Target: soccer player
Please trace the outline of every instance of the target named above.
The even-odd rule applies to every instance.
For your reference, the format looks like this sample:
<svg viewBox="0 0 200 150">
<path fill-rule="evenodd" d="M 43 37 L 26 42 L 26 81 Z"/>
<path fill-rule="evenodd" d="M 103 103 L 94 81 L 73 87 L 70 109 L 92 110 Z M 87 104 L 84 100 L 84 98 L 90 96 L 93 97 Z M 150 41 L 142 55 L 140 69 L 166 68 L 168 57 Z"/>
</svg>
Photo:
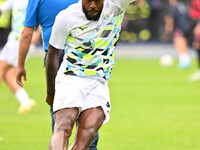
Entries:
<svg viewBox="0 0 200 150">
<path fill-rule="evenodd" d="M 29 0 L 7 0 L 1 5 L 0 10 L 0 15 L 5 12 L 8 11 L 12 10 L 12 31 L 9 33 L 8 40 L 0 54 L 0 83 L 3 78 L 5 82 L 8 85 L 11 90 L 15 95 L 20 104 L 18 111 L 19 114 L 23 114 L 29 112 L 35 104 L 35 101 L 30 99 L 26 91 L 16 83 L 16 70 L 18 55 L 18 51 L 19 39 L 21 31 L 23 27 L 23 23 L 24 21 L 26 8 L 28 1 Z"/>
<path fill-rule="evenodd" d="M 179 69 L 185 69 L 189 67 L 190 67 L 191 62 L 189 54 L 188 46 L 188 42 L 187 40 L 189 36 L 190 30 L 190 25 L 188 22 L 188 21 L 190 18 L 188 14 L 188 10 L 186 5 L 184 3 L 177 0 L 169 0 L 170 5 L 171 9 L 170 8 L 171 17 L 172 17 L 171 19 L 173 23 L 174 37 L 173 39 L 174 45 L 178 53 L 179 57 L 179 63 L 178 65 Z"/>
<path fill-rule="evenodd" d="M 73 145 L 70 149 L 75 150 L 87 150 L 95 135 L 99 128 L 108 121 L 110 117 L 109 114 L 111 109 L 109 91 L 107 82 L 111 77 L 111 71 L 114 64 L 114 59 L 115 47 L 118 40 L 122 22 L 125 10 L 130 3 L 135 0 L 82 0 L 77 3 L 70 6 L 66 9 L 60 12 L 57 16 L 53 27 L 49 45 L 46 65 L 47 93 L 46 102 L 53 108 L 55 119 L 55 129 L 51 140 L 49 150 L 66 150 L 68 146 L 68 141 L 72 131 L 75 121 L 78 123 L 76 137 Z M 62 49 L 66 50 L 64 59 L 58 71 L 58 60 Z"/>
<path fill-rule="evenodd" d="M 188 53 L 188 45 L 193 47 L 196 50 L 197 54 L 197 58 L 199 66 L 199 70 L 189 77 L 189 81 L 200 81 L 200 30 L 200 21 L 199 23 L 200 17 L 200 0 L 191 0 L 189 9 L 183 4 L 185 3 L 180 2 L 177 0 L 169 0 L 171 7 L 172 17 L 166 17 L 168 21 L 169 26 L 166 26 L 166 29 L 170 29 L 169 34 L 174 28 L 174 43 L 177 50 L 179 54 L 179 67 L 182 69 L 186 68 L 190 66 L 190 59 Z"/>
<path fill-rule="evenodd" d="M 70 5 L 79 1 L 77 0 L 29 0 L 26 12 L 25 23 L 25 25 L 20 38 L 19 51 L 18 67 L 17 72 L 17 82 L 20 86 L 24 86 L 21 79 L 23 76 L 26 81 L 26 76 L 25 61 L 30 45 L 32 37 L 33 37 L 34 29 L 37 25 L 39 23 L 42 29 L 42 33 L 43 45 L 45 53 L 45 57 L 44 64 L 46 60 L 46 55 L 48 50 L 49 40 L 51 33 L 52 27 L 55 20 L 56 15 L 62 10 L 66 8 Z M 97 145 L 99 134 L 97 133 L 94 140 L 93 141 L 90 146 L 89 150 L 95 150 L 97 149 Z M 52 106 L 50 110 L 51 111 L 52 125 L 52 133 L 54 129 L 54 120 L 52 112 Z M 62 57 L 60 57 L 60 61 L 62 61 Z M 71 19 L 74 16 L 70 16 Z"/>
<path fill-rule="evenodd" d="M 189 77 L 189 80 L 193 82 L 198 81 L 200 81 L 200 0 L 191 0 L 191 5 L 189 9 L 189 13 L 191 20 L 192 23 L 191 28 L 191 33 L 193 33 L 194 37 L 193 46 L 197 53 L 198 68 L 197 72 L 196 72 Z"/>
</svg>

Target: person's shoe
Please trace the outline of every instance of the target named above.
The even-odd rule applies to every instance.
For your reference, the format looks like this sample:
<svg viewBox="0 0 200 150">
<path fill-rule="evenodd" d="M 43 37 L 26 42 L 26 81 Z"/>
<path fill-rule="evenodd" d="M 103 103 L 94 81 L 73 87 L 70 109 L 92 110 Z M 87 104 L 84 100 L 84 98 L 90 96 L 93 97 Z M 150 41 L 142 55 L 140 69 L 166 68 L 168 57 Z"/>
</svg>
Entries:
<svg viewBox="0 0 200 150">
<path fill-rule="evenodd" d="M 189 76 L 188 80 L 191 82 L 193 82 L 200 81 L 200 71 L 199 71 L 195 73 L 190 76 Z"/>
<path fill-rule="evenodd" d="M 182 70 L 189 68 L 191 65 L 190 61 L 187 61 L 183 62 L 179 62 L 178 67 L 181 71 Z"/>
<path fill-rule="evenodd" d="M 19 110 L 18 108 L 18 113 L 21 114 L 25 114 L 29 112 L 35 105 L 35 101 L 34 100 L 30 100 L 28 103 L 20 105 Z"/>
</svg>

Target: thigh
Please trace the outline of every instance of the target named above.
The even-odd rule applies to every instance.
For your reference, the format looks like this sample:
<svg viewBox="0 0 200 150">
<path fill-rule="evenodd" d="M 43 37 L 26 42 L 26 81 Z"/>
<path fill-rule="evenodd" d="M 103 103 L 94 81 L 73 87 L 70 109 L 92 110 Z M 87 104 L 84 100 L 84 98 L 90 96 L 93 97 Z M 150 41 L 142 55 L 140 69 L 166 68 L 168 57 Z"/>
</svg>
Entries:
<svg viewBox="0 0 200 150">
<path fill-rule="evenodd" d="M 7 63 L 13 66 L 17 66 L 18 53 L 19 41 L 17 40 L 9 40 L 6 44 L 2 50 L 0 54 L 0 60 L 6 61 Z"/>
<path fill-rule="evenodd" d="M 103 111 L 101 107 L 96 107 L 94 108 L 90 108 L 86 110 L 82 111 L 77 121 L 77 130 L 75 140 L 73 144 L 70 148 L 71 149 L 84 149 L 84 150 L 88 149 L 94 138 L 96 133 L 103 123 L 105 116 Z"/>
<path fill-rule="evenodd" d="M 10 66 L 9 70 L 8 68 L 4 75 L 4 79 L 6 83 L 11 89 L 13 92 L 14 93 L 18 90 L 22 88 L 17 84 L 16 79 L 16 70 L 17 68 L 12 66 L 11 68 Z"/>
<path fill-rule="evenodd" d="M 0 61 L 0 83 L 5 74 L 7 70 L 11 67 L 13 67 L 5 61 L 1 60 Z"/>
<path fill-rule="evenodd" d="M 78 115 L 78 108 L 67 108 L 59 110 L 54 113 L 55 119 L 55 124 L 54 133 L 67 128 L 68 130 L 69 128 L 72 129 Z"/>
<path fill-rule="evenodd" d="M 11 65 L 9 64 L 7 64 L 9 63 L 3 60 L 0 60 L 0 67 L 1 73 L 6 71 L 7 69 L 11 67 Z"/>
<path fill-rule="evenodd" d="M 105 118 L 105 115 L 103 110 L 102 107 L 98 106 L 100 107 L 96 107 L 88 109 L 87 109 L 82 112 L 81 113 L 78 120 L 79 127 L 78 128 L 82 130 L 87 129 L 85 130 L 92 129 L 95 134 L 102 125 Z"/>
<path fill-rule="evenodd" d="M 8 81 L 10 78 L 16 78 L 16 71 L 17 67 L 14 67 L 12 66 L 8 68 L 5 73 L 5 77 Z"/>
<path fill-rule="evenodd" d="M 95 84 L 95 85 L 85 97 L 84 100 L 83 110 L 86 110 L 90 108 L 101 107 L 104 113 L 105 117 L 103 124 L 104 124 L 109 121 L 111 108 L 110 101 L 110 96 L 108 87 L 107 83 L 102 83 L 98 81 Z"/>
</svg>

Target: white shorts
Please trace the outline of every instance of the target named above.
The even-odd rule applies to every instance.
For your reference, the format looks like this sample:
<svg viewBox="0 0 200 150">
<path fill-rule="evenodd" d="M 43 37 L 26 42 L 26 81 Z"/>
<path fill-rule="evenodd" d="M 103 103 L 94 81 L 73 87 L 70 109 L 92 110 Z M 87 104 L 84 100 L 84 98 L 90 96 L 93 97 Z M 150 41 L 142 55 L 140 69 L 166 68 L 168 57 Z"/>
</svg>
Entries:
<svg viewBox="0 0 200 150">
<path fill-rule="evenodd" d="M 19 40 L 11 39 L 13 40 L 8 40 L 7 42 L 0 53 L 0 60 L 5 61 L 9 64 L 13 66 L 17 66 L 18 55 L 19 47 Z"/>
<path fill-rule="evenodd" d="M 107 82 L 103 83 L 94 79 L 87 77 L 81 77 L 70 75 L 64 75 L 64 74 L 56 77 L 55 90 L 55 94 L 53 106 L 53 111 L 56 112 L 56 111 L 64 108 L 68 108 L 77 107 L 79 110 L 79 114 L 83 111 L 90 108 L 101 106 L 103 110 L 105 115 L 105 119 L 103 123 L 104 124 L 109 120 L 110 116 L 109 114 L 111 109 L 110 100 L 110 96 L 108 87 Z"/>
</svg>

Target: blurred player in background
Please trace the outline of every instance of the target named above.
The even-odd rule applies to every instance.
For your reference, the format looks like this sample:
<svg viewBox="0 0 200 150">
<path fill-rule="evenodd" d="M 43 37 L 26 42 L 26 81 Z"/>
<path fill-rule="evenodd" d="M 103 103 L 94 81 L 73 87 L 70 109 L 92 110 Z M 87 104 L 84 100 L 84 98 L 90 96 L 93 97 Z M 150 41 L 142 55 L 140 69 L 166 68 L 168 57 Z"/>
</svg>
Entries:
<svg viewBox="0 0 200 150">
<path fill-rule="evenodd" d="M 0 15 L 5 12 L 11 10 L 12 12 L 12 30 L 9 35 L 8 40 L 6 44 L 0 54 L 0 83 L 3 78 L 5 82 L 9 87 L 15 95 L 20 104 L 20 106 L 17 113 L 21 114 L 29 112 L 35 104 L 35 101 L 30 99 L 26 91 L 16 83 L 16 69 L 18 56 L 18 52 L 19 40 L 24 21 L 26 8 L 27 6 L 28 0 L 7 0 L 1 5 L 0 10 Z"/>
<path fill-rule="evenodd" d="M 193 33 L 194 37 L 193 41 L 192 45 L 193 43 L 193 48 L 196 50 L 197 54 L 198 68 L 197 72 L 190 76 L 189 79 L 191 81 L 200 81 L 200 0 L 191 0 L 191 4 L 189 10 L 189 15 L 191 19 L 191 32 Z"/>
<path fill-rule="evenodd" d="M 7 41 L 7 38 L 10 31 L 10 21 L 11 15 L 10 11 L 3 13 L 0 17 L 0 50 L 1 52 L 1 47 L 4 46 Z M 1 8 L 1 4 L 6 0 L 0 0 L 0 6 Z"/>
<path fill-rule="evenodd" d="M 179 63 L 178 65 L 179 69 L 184 69 L 190 67 L 191 61 L 188 48 L 188 38 L 190 35 L 190 33 L 189 33 L 191 29 L 189 22 L 190 18 L 188 14 L 188 10 L 187 5 L 182 2 L 177 1 L 179 0 L 169 0 L 170 8 L 170 14 L 165 17 L 165 33 L 164 38 L 165 40 L 169 40 L 168 38 L 170 37 L 173 32 L 173 39 L 174 45 L 178 53 L 179 57 Z"/>
<path fill-rule="evenodd" d="M 41 30 L 38 28 L 35 33 L 37 35 L 33 37 L 35 37 L 39 35 L 41 31 L 42 33 L 43 46 L 45 53 L 44 66 L 46 62 L 46 57 L 48 49 L 49 41 L 53 24 L 55 20 L 56 15 L 62 10 L 66 8 L 70 5 L 79 1 L 77 0 L 29 0 L 27 10 L 25 21 L 25 26 L 23 30 L 20 38 L 19 55 L 18 63 L 17 76 L 17 81 L 20 86 L 23 86 L 22 79 L 23 76 L 26 81 L 26 75 L 25 62 L 26 56 L 29 50 L 30 44 L 34 33 L 34 29 L 37 25 L 39 23 Z M 95 138 L 91 144 L 89 150 L 97 150 L 97 144 L 99 136 L 98 131 L 95 137 Z M 50 113 L 51 111 L 52 127 L 52 133 L 54 129 L 54 123 L 53 110 L 51 106 Z M 63 54 L 60 58 L 60 63 L 61 63 L 63 59 L 64 52 L 63 50 Z"/>
<path fill-rule="evenodd" d="M 82 0 L 62 11 L 57 16 L 53 27 L 49 45 L 46 65 L 47 87 L 47 94 L 46 101 L 51 107 L 53 104 L 53 109 L 55 117 L 55 128 L 50 145 L 50 150 L 67 150 L 69 138 L 71 135 L 75 120 L 78 123 L 76 136 L 73 144 L 70 150 L 87 150 L 95 135 L 101 126 L 109 120 L 109 114 L 111 109 L 109 91 L 107 82 L 111 77 L 111 73 L 114 63 L 115 48 L 118 40 L 122 22 L 126 8 L 133 0 Z M 59 55 L 64 48 L 66 50 L 64 59 L 58 71 Z"/>
<path fill-rule="evenodd" d="M 200 17 L 200 0 L 192 0 L 190 1 L 190 5 L 188 8 L 185 3 L 180 2 L 177 0 L 169 0 L 171 7 L 171 15 L 166 16 L 165 21 L 166 19 L 166 25 L 165 30 L 167 34 L 164 34 L 168 36 L 174 31 L 174 44 L 179 54 L 179 67 L 180 69 L 184 69 L 189 67 L 191 62 L 188 50 L 188 46 L 193 46 L 197 53 L 197 59 L 199 66 L 199 70 L 188 78 L 191 81 L 200 81 L 200 45 L 199 47 L 200 39 L 200 21 L 199 23 Z"/>
</svg>

